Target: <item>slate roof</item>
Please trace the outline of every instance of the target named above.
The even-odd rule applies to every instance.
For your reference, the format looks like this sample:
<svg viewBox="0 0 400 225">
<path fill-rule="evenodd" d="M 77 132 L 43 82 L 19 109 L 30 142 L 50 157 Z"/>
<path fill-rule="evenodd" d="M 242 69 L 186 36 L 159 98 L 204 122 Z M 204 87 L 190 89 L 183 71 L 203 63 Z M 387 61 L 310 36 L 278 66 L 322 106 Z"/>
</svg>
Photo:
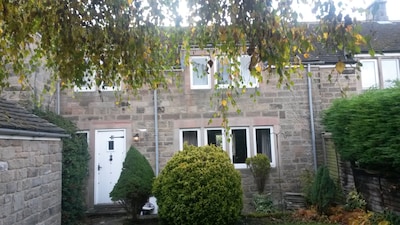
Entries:
<svg viewBox="0 0 400 225">
<path fill-rule="evenodd" d="M 371 38 L 371 45 L 377 54 L 394 53 L 400 53 L 400 21 L 361 21 L 360 24 L 362 28 L 361 33 L 363 36 Z M 346 63 L 351 64 L 357 62 L 353 59 L 344 59 L 344 56 L 337 54 L 327 53 L 325 49 L 317 44 L 317 48 L 314 52 L 310 53 L 309 59 L 302 58 L 302 62 L 305 64 L 310 64 L 323 65 L 336 64 L 340 60 Z M 361 46 L 361 54 L 368 54 L 369 50 L 367 46 Z M 310 27 L 316 26 L 316 24 L 309 24 Z"/>
<path fill-rule="evenodd" d="M 374 50 L 378 53 L 394 53 L 392 52 L 400 53 L 400 21 L 378 21 L 374 22 L 361 22 L 362 27 L 362 31 L 361 33 L 365 36 L 369 35 L 372 39 L 371 38 L 371 43 Z M 369 51 L 365 48 L 363 48 L 363 52 L 367 53 Z"/>
<path fill-rule="evenodd" d="M 66 137 L 68 136 L 64 130 L 49 122 L 29 112 L 29 111 L 17 104 L 6 100 L 0 97 L 0 135 L 13 135 L 35 137 Z"/>
</svg>

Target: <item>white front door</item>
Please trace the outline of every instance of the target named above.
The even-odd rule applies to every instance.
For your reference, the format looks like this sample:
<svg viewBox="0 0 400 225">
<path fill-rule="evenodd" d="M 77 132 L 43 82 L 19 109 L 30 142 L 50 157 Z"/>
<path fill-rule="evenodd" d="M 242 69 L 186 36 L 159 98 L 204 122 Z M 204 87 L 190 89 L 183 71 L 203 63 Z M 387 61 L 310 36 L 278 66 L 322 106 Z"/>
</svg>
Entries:
<svg viewBox="0 0 400 225">
<path fill-rule="evenodd" d="M 95 183 L 94 187 L 95 189 L 94 204 L 107 204 L 112 203 L 109 193 L 111 192 L 114 186 L 117 182 L 120 175 L 122 169 L 122 165 L 125 158 L 126 152 L 126 136 L 125 129 L 113 129 L 109 130 L 96 130 L 95 135 Z"/>
</svg>

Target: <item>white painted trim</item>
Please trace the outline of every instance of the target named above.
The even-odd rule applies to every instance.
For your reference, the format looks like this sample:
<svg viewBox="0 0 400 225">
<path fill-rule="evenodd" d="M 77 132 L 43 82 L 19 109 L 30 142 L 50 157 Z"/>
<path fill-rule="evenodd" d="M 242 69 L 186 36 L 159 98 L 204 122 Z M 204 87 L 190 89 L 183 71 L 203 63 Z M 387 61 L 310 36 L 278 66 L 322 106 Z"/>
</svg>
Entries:
<svg viewBox="0 0 400 225">
<path fill-rule="evenodd" d="M 193 89 L 211 89 L 211 77 L 212 75 L 211 68 L 208 68 L 210 70 L 208 74 L 206 75 L 207 77 L 207 85 L 197 85 L 193 83 L 193 75 L 192 70 L 193 72 L 193 66 L 192 59 L 199 59 L 204 58 L 206 63 L 207 68 L 208 67 L 207 62 L 210 58 L 211 57 L 205 56 L 191 56 L 190 59 L 190 64 L 189 69 L 190 69 L 189 73 L 190 79 L 190 88 Z"/>
<path fill-rule="evenodd" d="M 201 133 L 199 128 L 195 128 L 191 129 L 189 128 L 187 129 L 180 129 L 179 132 L 179 149 L 180 151 L 183 150 L 183 132 L 186 131 L 196 131 L 197 133 L 197 142 L 198 146 L 201 146 Z"/>
<path fill-rule="evenodd" d="M 361 54 L 355 55 L 354 59 L 355 58 L 368 58 L 370 59 L 378 57 L 400 57 L 400 53 L 387 53 L 383 54 L 376 54 L 373 56 L 372 56 L 369 54 Z"/>
<path fill-rule="evenodd" d="M 247 153 L 247 157 L 248 157 L 252 156 L 250 155 L 251 151 L 250 150 L 250 146 L 249 127 L 231 127 L 230 131 L 229 132 L 230 138 L 231 136 L 232 137 L 232 130 L 239 130 L 243 129 L 246 130 L 246 143 Z M 246 163 L 234 163 L 233 161 L 232 142 L 233 144 L 232 138 L 231 138 L 231 140 L 229 143 L 229 156 L 233 165 L 234 165 L 235 169 L 243 169 L 247 168 L 247 167 Z"/>
<path fill-rule="evenodd" d="M 270 142 L 271 148 L 271 164 L 270 162 L 271 167 L 275 168 L 276 166 L 276 158 L 275 141 L 275 137 L 274 133 L 273 126 L 255 126 L 257 127 L 253 127 L 253 137 L 254 149 L 253 154 L 256 155 L 257 153 L 257 143 L 256 130 L 259 129 L 269 129 L 270 131 L 270 138 L 271 144 Z"/>
<path fill-rule="evenodd" d="M 127 130 L 123 128 L 116 128 L 114 129 L 97 129 L 95 130 L 94 151 L 94 167 L 91 169 L 93 169 L 94 177 L 94 185 L 93 189 L 94 189 L 93 197 L 94 205 L 100 204 L 97 202 L 99 201 L 98 196 L 99 189 L 98 180 L 99 179 L 97 171 L 97 167 L 99 163 L 99 160 L 97 156 L 97 141 L 99 140 L 96 140 L 97 134 L 101 132 L 109 132 L 122 131 L 124 136 L 125 141 L 123 142 L 124 146 L 123 146 L 125 157 L 127 153 L 127 139 L 128 139 L 126 135 L 127 135 Z M 121 170 L 123 167 L 123 160 L 121 163 Z"/>
<path fill-rule="evenodd" d="M 21 140 L 38 141 L 61 141 L 61 138 L 42 137 L 30 137 L 24 136 L 6 135 L 0 135 L 0 139 L 9 140 Z"/>
</svg>

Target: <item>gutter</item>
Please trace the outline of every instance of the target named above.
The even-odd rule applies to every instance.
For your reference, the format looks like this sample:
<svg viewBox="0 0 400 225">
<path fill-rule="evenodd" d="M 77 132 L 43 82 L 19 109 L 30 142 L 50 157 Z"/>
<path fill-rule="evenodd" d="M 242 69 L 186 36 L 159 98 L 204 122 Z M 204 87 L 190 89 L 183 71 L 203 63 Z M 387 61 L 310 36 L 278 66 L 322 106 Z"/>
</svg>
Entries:
<svg viewBox="0 0 400 225">
<path fill-rule="evenodd" d="M 36 131 L 21 130 L 17 130 L 4 128 L 0 128 L 0 134 L 2 135 L 19 136 L 38 137 L 58 138 L 69 138 L 70 136 L 69 134 L 57 133 L 40 132 Z"/>
</svg>

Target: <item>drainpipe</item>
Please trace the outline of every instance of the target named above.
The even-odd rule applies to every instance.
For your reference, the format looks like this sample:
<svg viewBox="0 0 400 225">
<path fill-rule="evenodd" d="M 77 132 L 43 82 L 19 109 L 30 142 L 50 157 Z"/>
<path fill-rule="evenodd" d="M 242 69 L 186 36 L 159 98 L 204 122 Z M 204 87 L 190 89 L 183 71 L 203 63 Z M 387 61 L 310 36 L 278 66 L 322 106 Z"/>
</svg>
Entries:
<svg viewBox="0 0 400 225">
<path fill-rule="evenodd" d="M 313 110 L 312 91 L 312 81 L 310 76 L 308 75 L 311 72 L 311 66 L 312 65 L 308 64 L 307 69 L 308 74 L 307 74 L 308 82 L 308 97 L 309 103 L 310 121 L 311 136 L 313 160 L 314 171 L 317 171 L 317 165 L 316 148 L 315 137 L 314 118 Z"/>
<path fill-rule="evenodd" d="M 59 81 L 58 79 L 56 88 L 57 96 L 56 108 L 56 112 L 59 116 L 60 114 L 60 79 Z"/>
<path fill-rule="evenodd" d="M 159 155 L 158 130 L 158 104 L 157 89 L 154 89 L 154 124 L 155 142 L 155 152 L 156 156 L 155 161 L 155 175 L 158 176 L 159 172 Z"/>
</svg>

